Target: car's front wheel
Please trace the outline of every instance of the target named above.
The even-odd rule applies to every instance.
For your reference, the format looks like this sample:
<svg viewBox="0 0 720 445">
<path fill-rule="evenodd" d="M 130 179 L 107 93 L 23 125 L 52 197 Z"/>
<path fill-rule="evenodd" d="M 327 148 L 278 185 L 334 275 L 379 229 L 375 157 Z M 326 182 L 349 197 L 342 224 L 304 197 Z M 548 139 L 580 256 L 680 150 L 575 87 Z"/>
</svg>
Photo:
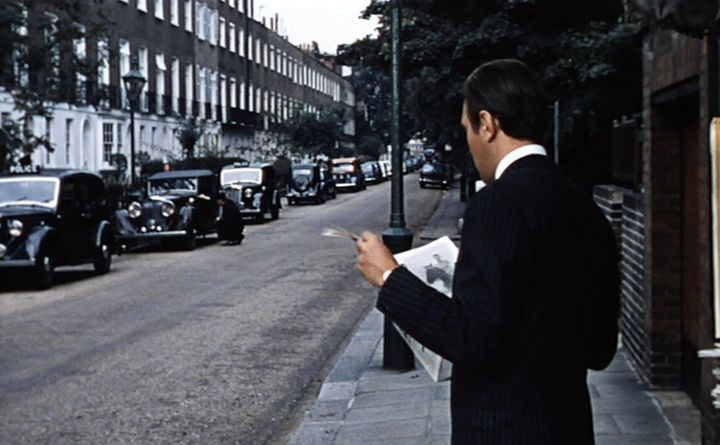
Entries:
<svg viewBox="0 0 720 445">
<path fill-rule="evenodd" d="M 42 251 L 36 258 L 36 262 L 33 274 L 33 283 L 36 288 L 40 290 L 49 289 L 54 284 L 55 263 L 53 257 L 45 251 Z"/>
<path fill-rule="evenodd" d="M 99 249 L 99 256 L 93 263 L 94 270 L 98 274 L 105 274 L 109 272 L 111 268 L 112 260 L 112 254 L 110 246 L 105 236 Z"/>
</svg>

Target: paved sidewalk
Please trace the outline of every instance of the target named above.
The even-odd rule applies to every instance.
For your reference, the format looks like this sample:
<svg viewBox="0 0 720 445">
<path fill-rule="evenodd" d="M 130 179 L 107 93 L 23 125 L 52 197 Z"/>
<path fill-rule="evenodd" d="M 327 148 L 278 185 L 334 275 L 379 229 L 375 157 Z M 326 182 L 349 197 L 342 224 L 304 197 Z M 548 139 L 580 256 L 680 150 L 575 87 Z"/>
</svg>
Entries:
<svg viewBox="0 0 720 445">
<path fill-rule="evenodd" d="M 415 370 L 407 372 L 390 371 L 382 368 L 382 343 L 383 315 L 374 308 L 359 327 L 353 338 L 322 385 L 318 398 L 301 423 L 290 436 L 289 445 L 366 445 L 442 445 L 450 443 L 449 382 L 435 383 L 418 363 Z M 588 382 L 593 405 L 597 445 L 670 445 L 678 443 L 672 437 L 671 428 L 630 367 L 622 348 L 607 370 L 589 373 Z M 462 214 L 465 204 L 460 202 L 458 189 L 454 189 L 446 193 L 432 219 L 418 237 L 422 240 L 429 240 L 447 234 L 457 239 L 457 220 Z"/>
<path fill-rule="evenodd" d="M 408 373 L 382 369 L 382 314 L 374 309 L 368 316 L 324 383 L 317 400 L 289 441 L 290 445 L 359 445 L 364 444 L 391 445 L 444 445 L 450 442 L 449 382 L 435 383 L 421 367 Z M 622 348 L 607 370 L 589 373 L 588 381 L 593 407 L 597 445 L 675 445 L 670 428 L 628 364 Z"/>
</svg>

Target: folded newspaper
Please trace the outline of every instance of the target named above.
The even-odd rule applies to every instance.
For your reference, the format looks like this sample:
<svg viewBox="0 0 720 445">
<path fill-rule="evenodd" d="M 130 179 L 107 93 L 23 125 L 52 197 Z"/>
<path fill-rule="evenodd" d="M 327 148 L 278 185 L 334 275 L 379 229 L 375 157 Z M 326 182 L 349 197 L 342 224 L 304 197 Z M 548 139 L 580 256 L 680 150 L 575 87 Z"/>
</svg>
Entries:
<svg viewBox="0 0 720 445">
<path fill-rule="evenodd" d="M 449 237 L 445 236 L 423 246 L 394 255 L 396 260 L 424 282 L 450 298 L 452 297 L 452 287 L 455 264 L 458 256 L 458 249 Z M 452 364 L 421 344 L 395 324 L 396 328 L 416 357 L 435 382 L 450 379 Z"/>
</svg>

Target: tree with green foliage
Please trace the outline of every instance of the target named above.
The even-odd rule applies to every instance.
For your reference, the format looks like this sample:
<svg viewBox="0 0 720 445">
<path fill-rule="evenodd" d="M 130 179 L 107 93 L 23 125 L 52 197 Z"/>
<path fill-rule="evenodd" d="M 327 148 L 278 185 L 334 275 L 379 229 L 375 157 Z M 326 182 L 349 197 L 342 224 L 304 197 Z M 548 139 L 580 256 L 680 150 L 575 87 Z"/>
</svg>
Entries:
<svg viewBox="0 0 720 445">
<path fill-rule="evenodd" d="M 481 0 L 405 0 L 403 4 L 402 54 L 404 94 L 403 139 L 415 134 L 435 143 L 464 147 L 464 134 L 459 127 L 463 81 L 472 70 L 483 62 L 499 58 L 517 58 L 526 62 L 544 79 L 554 99 L 559 101 L 561 112 L 561 164 L 577 177 L 589 182 L 605 179 L 609 171 L 609 158 L 613 118 L 637 112 L 641 105 L 641 73 L 640 40 L 635 27 L 622 22 L 623 0 L 600 2 L 578 2 L 574 0 L 531 0 L 521 1 Z M 379 35 L 339 48 L 338 63 L 356 66 L 356 90 L 358 103 L 365 103 L 368 91 L 373 91 L 373 85 L 388 90 L 384 82 L 363 77 L 366 70 L 377 69 L 389 74 L 391 55 L 390 2 L 371 1 L 364 14 L 380 16 Z M 384 109 L 368 119 L 387 119 L 388 109 Z"/>
<path fill-rule="evenodd" d="M 176 137 L 182 148 L 184 159 L 193 159 L 195 156 L 195 151 L 197 143 L 205 133 L 206 130 L 204 121 L 194 116 L 189 116 L 182 120 L 176 134 Z"/>
<path fill-rule="evenodd" d="M 296 114 L 278 125 L 276 130 L 283 143 L 288 145 L 293 153 L 307 155 L 313 157 L 320 155 L 332 157 L 336 154 L 336 147 L 338 147 L 343 135 L 343 127 L 345 123 L 345 111 L 338 107 L 336 108 L 320 110 L 317 114 L 305 112 Z"/>
<path fill-rule="evenodd" d="M 47 137 L 35 135 L 33 129 L 35 119 L 51 118 L 53 103 L 65 103 L 75 105 L 95 105 L 101 100 L 101 92 L 88 87 L 96 84 L 98 65 L 107 62 L 97 57 L 89 57 L 84 49 L 87 41 L 106 39 L 109 22 L 102 8 L 95 2 L 88 0 L 5 0 L 0 3 L 0 40 L 0 83 L 12 96 L 15 113 L 12 119 L 6 119 L 0 127 L 0 172 L 15 166 L 26 168 L 30 166 L 33 152 L 41 146 L 52 152 L 53 148 Z"/>
<path fill-rule="evenodd" d="M 356 71 L 351 80 L 353 84 L 358 102 L 355 116 L 356 128 L 356 149 L 358 153 L 377 159 L 383 147 L 390 144 L 391 102 L 389 73 L 375 67 L 363 67 Z"/>
</svg>

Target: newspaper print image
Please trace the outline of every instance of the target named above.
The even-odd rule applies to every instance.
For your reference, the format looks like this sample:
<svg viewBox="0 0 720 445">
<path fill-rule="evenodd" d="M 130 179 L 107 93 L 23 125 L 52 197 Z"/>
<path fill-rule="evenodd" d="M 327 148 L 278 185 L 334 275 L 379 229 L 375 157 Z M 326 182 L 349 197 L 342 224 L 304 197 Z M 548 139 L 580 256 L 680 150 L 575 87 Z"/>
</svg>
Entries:
<svg viewBox="0 0 720 445">
<path fill-rule="evenodd" d="M 452 285 L 455 265 L 458 254 L 458 250 L 454 243 L 447 237 L 442 237 L 430 243 L 418 248 L 395 255 L 396 260 L 418 277 L 431 286 L 440 292 L 450 297 L 452 294 Z"/>
<path fill-rule="evenodd" d="M 454 263 L 451 263 L 449 260 L 442 258 L 440 254 L 437 253 L 433 254 L 431 263 L 424 266 L 425 270 L 425 281 L 437 290 L 447 295 L 450 295 L 452 291 L 452 285 L 454 270 Z"/>
</svg>

